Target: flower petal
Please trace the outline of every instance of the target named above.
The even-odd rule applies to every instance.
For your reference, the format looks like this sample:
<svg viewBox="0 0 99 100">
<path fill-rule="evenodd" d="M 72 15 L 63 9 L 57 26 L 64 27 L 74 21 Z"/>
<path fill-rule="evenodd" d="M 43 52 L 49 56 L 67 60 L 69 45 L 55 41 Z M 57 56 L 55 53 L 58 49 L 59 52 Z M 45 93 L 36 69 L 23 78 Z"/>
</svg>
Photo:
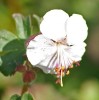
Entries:
<svg viewBox="0 0 99 100">
<path fill-rule="evenodd" d="M 73 62 L 73 60 L 69 53 L 65 50 L 63 50 L 63 58 L 64 64 L 66 68 L 67 70 L 68 68 Z"/>
<path fill-rule="evenodd" d="M 31 64 L 35 66 L 36 65 L 42 61 L 48 57 L 46 56 L 52 55 L 54 55 L 52 54 L 56 51 L 56 47 L 54 45 L 53 41 L 50 40 L 45 38 L 43 35 L 39 35 L 37 36 L 32 40 L 30 42 L 27 48 L 26 55 L 27 53 L 28 60 L 29 60 Z"/>
<path fill-rule="evenodd" d="M 55 74 L 54 70 L 56 66 L 56 60 L 57 62 L 56 55 L 52 54 L 54 55 L 47 56 L 46 59 L 45 59 L 37 65 L 38 67 L 42 69 L 45 73 L 51 73 Z"/>
<path fill-rule="evenodd" d="M 79 61 L 81 60 L 83 55 L 85 51 L 85 48 L 86 44 L 84 42 L 67 48 L 65 48 L 65 50 L 68 54 L 70 56 L 67 56 L 71 59 L 73 60 L 71 61 L 76 61 L 74 62 Z"/>
<path fill-rule="evenodd" d="M 86 38 L 88 33 L 87 34 L 88 26 L 87 28 L 86 22 L 81 15 L 77 14 L 73 14 L 67 21 L 66 28 L 67 36 L 67 40 L 68 44 L 75 44 L 79 42 L 83 42 Z"/>
<path fill-rule="evenodd" d="M 66 30 L 65 29 L 66 21 L 69 17 L 67 13 L 66 13 L 62 10 L 54 9 L 56 10 L 52 10 L 48 12 L 44 15 L 43 20 L 40 25 L 40 30 L 44 36 L 55 41 L 56 41 L 60 40 L 66 36 Z"/>
</svg>

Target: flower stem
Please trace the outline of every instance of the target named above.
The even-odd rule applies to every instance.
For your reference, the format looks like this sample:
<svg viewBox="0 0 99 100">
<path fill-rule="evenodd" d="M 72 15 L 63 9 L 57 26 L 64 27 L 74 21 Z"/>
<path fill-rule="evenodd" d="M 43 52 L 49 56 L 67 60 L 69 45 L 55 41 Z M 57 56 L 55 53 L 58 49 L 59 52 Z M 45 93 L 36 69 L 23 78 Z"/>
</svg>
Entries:
<svg viewBox="0 0 99 100">
<path fill-rule="evenodd" d="M 29 85 L 28 84 L 24 84 L 22 90 L 21 94 L 22 96 L 25 92 L 29 91 L 28 90 Z"/>
</svg>

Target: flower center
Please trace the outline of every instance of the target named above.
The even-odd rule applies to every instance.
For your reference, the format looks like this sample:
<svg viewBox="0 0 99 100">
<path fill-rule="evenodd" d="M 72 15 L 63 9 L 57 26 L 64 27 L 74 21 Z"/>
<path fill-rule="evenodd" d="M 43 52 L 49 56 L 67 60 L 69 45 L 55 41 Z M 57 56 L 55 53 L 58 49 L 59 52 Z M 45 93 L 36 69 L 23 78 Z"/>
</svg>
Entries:
<svg viewBox="0 0 99 100">
<path fill-rule="evenodd" d="M 65 75 L 69 75 L 70 71 L 69 73 L 69 69 L 74 67 L 74 63 L 76 66 L 80 66 L 80 63 L 78 62 L 73 62 L 70 66 L 69 65 L 67 70 L 65 66 L 59 66 L 57 63 L 55 69 L 54 70 L 56 74 L 56 77 L 59 79 L 56 80 L 56 84 L 60 84 L 61 86 L 62 87 L 63 87 L 63 83 L 62 79 Z"/>
<path fill-rule="evenodd" d="M 60 66 L 62 67 L 56 66 L 55 68 L 55 72 L 58 79 L 56 82 L 57 84 L 58 82 L 61 86 L 62 88 L 63 86 L 62 78 L 64 77 L 64 76 L 69 74 L 69 70 L 66 69 L 65 66 Z"/>
<path fill-rule="evenodd" d="M 67 44 L 67 40 L 66 37 L 62 39 L 57 41 L 58 44 L 61 44 L 66 45 Z"/>
<path fill-rule="evenodd" d="M 73 64 L 76 64 L 78 67 L 79 63 L 74 61 L 73 60 L 71 57 L 71 55 L 70 57 L 67 52 L 67 56 L 67 60 L 65 56 L 64 58 L 64 51 L 66 53 L 64 50 L 65 47 L 66 49 L 66 45 L 68 48 L 68 46 L 72 46 L 73 45 L 68 45 L 65 37 L 64 39 L 62 39 L 56 42 L 54 41 L 56 44 L 57 50 L 56 59 L 54 71 L 56 75 L 57 78 L 56 83 L 59 83 L 61 86 L 62 88 L 63 86 L 62 78 L 66 75 L 67 75 L 71 72 L 69 72 L 69 68 L 73 68 Z"/>
</svg>

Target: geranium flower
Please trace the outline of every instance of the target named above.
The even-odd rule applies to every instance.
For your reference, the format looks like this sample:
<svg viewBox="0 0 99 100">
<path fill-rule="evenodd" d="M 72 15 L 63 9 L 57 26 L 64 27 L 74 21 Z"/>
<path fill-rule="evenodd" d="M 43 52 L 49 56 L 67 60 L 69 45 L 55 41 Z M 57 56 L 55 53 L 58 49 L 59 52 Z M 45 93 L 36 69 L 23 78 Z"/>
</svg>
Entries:
<svg viewBox="0 0 99 100">
<path fill-rule="evenodd" d="M 81 15 L 77 14 L 73 14 L 73 15 L 69 17 L 69 15 L 65 12 L 63 10 L 57 9 L 53 9 L 55 10 L 48 11 L 44 16 L 42 21 L 40 25 L 40 30 L 42 34 L 41 34 L 37 36 L 29 42 L 26 53 L 28 58 L 28 59 L 32 65 L 40 68 L 46 73 L 56 74 L 56 75 L 58 79 L 56 82 L 59 82 L 63 87 L 62 78 L 63 76 L 69 73 L 68 69 L 72 67 L 75 62 L 76 64 L 80 61 L 81 61 L 83 55 L 85 51 L 85 46 L 87 45 L 83 42 L 86 38 L 88 33 L 87 32 L 88 28 L 86 24 L 86 22 Z"/>
</svg>

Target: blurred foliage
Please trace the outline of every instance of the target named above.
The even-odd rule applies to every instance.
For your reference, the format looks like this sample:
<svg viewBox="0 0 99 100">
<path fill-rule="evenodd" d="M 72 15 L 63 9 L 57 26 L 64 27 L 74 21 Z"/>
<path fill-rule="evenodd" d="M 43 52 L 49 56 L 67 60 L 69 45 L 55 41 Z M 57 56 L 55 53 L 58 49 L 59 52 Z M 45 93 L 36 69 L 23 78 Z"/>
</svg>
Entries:
<svg viewBox="0 0 99 100">
<path fill-rule="evenodd" d="M 21 96 L 20 96 L 16 94 L 12 96 L 11 96 L 10 100 L 34 100 L 32 97 L 32 95 L 28 93 L 25 93 Z"/>
<path fill-rule="evenodd" d="M 6 76 L 14 74 L 15 72 L 16 67 L 21 65 L 23 64 L 25 59 L 24 58 L 26 57 L 24 57 L 26 49 L 25 48 L 25 43 L 26 39 L 30 36 L 32 32 L 31 31 L 30 19 L 28 16 L 25 20 L 25 17 L 24 19 L 22 15 L 18 14 L 14 14 L 13 16 L 15 20 L 16 24 L 16 31 L 17 31 L 16 33 L 12 33 L 5 30 L 1 30 L 0 33 L 0 44 L 1 42 L 0 51 L 0 58 L 1 62 L 0 67 L 0 71 Z"/>
<path fill-rule="evenodd" d="M 39 0 L 0 0 L 0 30 L 4 29 L 8 30 L 12 32 L 10 36 L 9 34 L 11 33 L 7 32 L 6 33 L 9 37 L 8 39 L 12 41 L 14 39 L 12 38 L 13 32 L 16 36 L 16 37 L 13 38 L 18 38 L 17 37 L 21 31 L 24 31 L 29 33 L 30 34 L 22 37 L 23 40 L 25 36 L 25 39 L 29 37 L 29 35 L 30 35 L 38 33 L 39 31 L 37 20 L 38 19 L 32 16 L 36 14 L 41 17 L 49 10 L 57 8 L 58 9 L 62 9 L 68 13 L 70 16 L 74 13 L 82 14 L 86 20 L 89 28 L 89 33 L 88 38 L 86 41 L 87 45 L 86 50 L 86 52 L 82 59 L 80 67 L 74 67 L 76 68 L 70 70 L 70 75 L 63 78 L 64 86 L 63 88 L 62 88 L 54 83 L 55 81 L 55 77 L 52 77 L 54 76 L 48 74 L 44 74 L 42 71 L 38 71 L 37 77 L 33 86 L 31 89 L 35 90 L 31 93 L 34 93 L 37 100 L 48 100 L 48 98 L 50 98 L 49 100 L 60 100 L 60 98 L 63 100 L 99 100 L 99 41 L 99 10 L 99 0 Z M 16 87 L 22 84 L 21 78 L 22 76 L 20 75 L 16 76 L 18 75 L 12 76 L 13 77 L 6 79 L 1 73 L 0 76 L 0 100 L 7 100 L 12 90 L 12 93 L 17 93 L 21 90 L 15 91 Z M 30 31 L 25 31 L 30 28 L 26 29 L 26 28 L 18 30 L 15 30 L 15 23 L 12 16 L 15 13 L 20 13 L 25 16 L 30 15 L 30 17 L 25 17 L 24 20 L 20 19 L 21 14 L 19 17 L 21 24 L 19 25 L 27 26 L 28 23 L 30 19 L 29 18 L 31 17 L 33 24 L 33 29 Z M 3 45 L 0 39 L 0 50 L 2 50 L 1 48 L 7 43 L 8 43 L 6 38 L 4 43 Z M 3 36 L 5 32 L 4 30 L 0 33 L 0 37 L 1 35 Z M 3 49 L 7 50 L 7 48 L 6 48 L 9 44 Z M 13 41 L 13 46 L 14 46 L 15 41 L 14 43 Z M 11 52 L 12 54 L 16 52 Z M 6 59 L 6 55 L 4 59 Z M 10 47 L 13 48 L 15 48 L 14 47 Z M 17 23 L 17 18 L 16 21 Z M 21 47 L 24 48 L 26 47 Z"/>
</svg>

